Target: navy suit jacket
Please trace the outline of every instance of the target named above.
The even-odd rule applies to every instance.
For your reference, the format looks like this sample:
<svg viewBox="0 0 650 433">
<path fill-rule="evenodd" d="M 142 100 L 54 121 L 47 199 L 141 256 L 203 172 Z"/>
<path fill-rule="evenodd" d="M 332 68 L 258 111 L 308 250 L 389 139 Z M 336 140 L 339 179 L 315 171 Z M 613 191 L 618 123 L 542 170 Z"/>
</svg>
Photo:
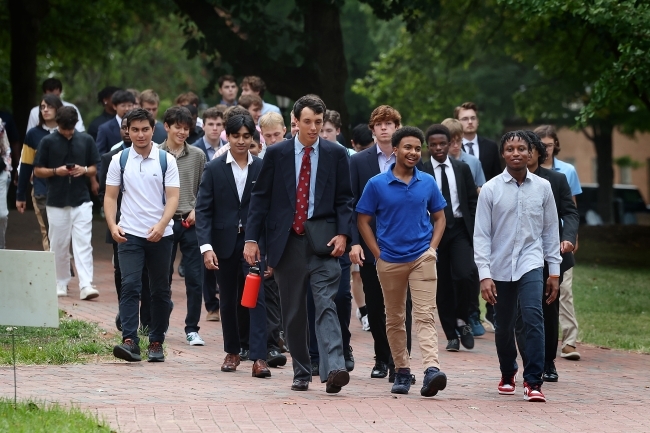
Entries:
<svg viewBox="0 0 650 433">
<path fill-rule="evenodd" d="M 96 144 L 99 154 L 102 155 L 110 151 L 113 146 L 121 141 L 120 128 L 115 117 L 114 118 L 100 125 L 98 130 Z"/>
<path fill-rule="evenodd" d="M 190 145 L 197 147 L 203 151 L 206 157 L 206 161 L 209 162 L 211 161 L 209 154 L 208 156 L 208 151 L 206 147 L 205 146 L 204 138 L 202 137 Z"/>
<path fill-rule="evenodd" d="M 361 245 L 364 252 L 365 262 L 375 264 L 375 258 L 360 235 L 357 225 L 357 216 L 356 207 L 359 201 L 369 179 L 381 173 L 379 166 L 377 154 L 377 143 L 351 156 L 350 163 L 350 173 L 352 190 L 354 197 L 353 201 L 352 234 L 352 245 Z M 370 224 L 374 234 L 376 232 L 376 224 L 374 216 Z M 422 161 L 419 161 L 416 167 L 420 170 L 423 170 Z"/>
<path fill-rule="evenodd" d="M 245 188 L 240 202 L 234 177 L 231 166 L 225 162 L 229 153 L 224 154 L 206 164 L 199 188 L 195 210 L 197 240 L 199 246 L 210 243 L 218 258 L 230 258 L 235 251 L 238 229 L 240 221 L 245 230 L 248 231 L 247 218 L 251 201 L 251 193 L 262 167 L 262 160 L 253 155 L 253 161 L 248 170 Z M 260 251 L 264 251 L 264 239 L 260 240 Z"/>
<path fill-rule="evenodd" d="M 484 137 L 478 136 L 479 158 L 486 180 L 487 181 L 500 174 L 504 170 L 501 164 L 501 160 L 497 143 Z"/>
<path fill-rule="evenodd" d="M 261 171 L 252 192 L 250 208 L 246 228 L 246 240 L 260 241 L 266 226 L 267 264 L 271 267 L 277 266 L 284 252 L 293 222 L 296 204 L 295 137 L 268 147 L 263 162 Z M 313 218 L 332 218 L 337 223 L 337 233 L 351 237 L 352 207 L 353 197 L 350 182 L 349 157 L 345 148 L 335 143 L 320 138 L 319 145 L 319 155 L 315 186 Z"/>
</svg>

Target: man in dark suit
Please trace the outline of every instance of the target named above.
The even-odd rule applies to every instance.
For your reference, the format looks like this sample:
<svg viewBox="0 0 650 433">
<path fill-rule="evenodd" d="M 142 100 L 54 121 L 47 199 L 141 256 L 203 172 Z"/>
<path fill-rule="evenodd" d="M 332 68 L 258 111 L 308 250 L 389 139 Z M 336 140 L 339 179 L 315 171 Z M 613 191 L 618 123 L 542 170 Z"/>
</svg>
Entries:
<svg viewBox="0 0 650 433">
<path fill-rule="evenodd" d="M 444 210 L 446 218 L 446 228 L 438 248 L 437 268 L 438 274 L 437 303 L 441 324 L 448 340 L 446 350 L 455 352 L 459 350 L 460 343 L 467 349 L 474 348 L 474 339 L 469 322 L 470 299 L 478 296 L 479 286 L 478 271 L 473 259 L 472 239 L 474 231 L 474 222 L 478 197 L 476 186 L 473 180 L 471 170 L 467 164 L 448 156 L 451 139 L 450 130 L 445 125 L 433 124 L 427 130 L 425 136 L 432 159 L 424 164 L 424 170 L 434 177 L 441 192 L 447 203 Z"/>
<path fill-rule="evenodd" d="M 122 119 L 127 112 L 131 110 L 136 102 L 134 95 L 126 90 L 118 90 L 112 95 L 111 102 L 116 113 L 114 119 L 106 122 L 99 126 L 96 143 L 99 154 L 102 155 L 110 151 L 113 146 L 122 140 L 120 133 Z"/>
<path fill-rule="evenodd" d="M 107 86 L 98 92 L 97 99 L 99 104 L 103 106 L 103 110 L 101 114 L 92 120 L 86 132 L 93 137 L 93 139 L 97 140 L 98 128 L 104 123 L 115 118 L 116 113 L 112 104 L 112 94 L 121 89 L 114 86 Z"/>
<path fill-rule="evenodd" d="M 200 186 L 195 210 L 197 236 L 205 267 L 209 271 L 219 270 L 217 277 L 220 289 L 221 319 L 226 356 L 221 370 L 225 372 L 233 372 L 240 363 L 240 343 L 237 319 L 237 306 L 249 266 L 243 258 L 244 242 L 247 235 L 247 218 L 251 196 L 251 191 L 260 172 L 262 160 L 249 154 L 249 150 L 255 128 L 255 124 L 250 116 L 237 115 L 230 118 L 226 126 L 226 131 L 231 147 L 226 153 L 206 165 Z M 259 378 L 270 377 L 271 373 L 266 362 L 267 355 L 266 346 L 267 332 L 264 288 L 261 283 L 256 307 L 250 310 L 249 358 L 253 361 L 252 375 Z M 263 235 L 260 240 L 263 245 Z"/>
<path fill-rule="evenodd" d="M 503 171 L 497 145 L 494 141 L 477 135 L 478 125 L 479 127 L 478 109 L 475 103 L 471 102 L 466 102 L 455 108 L 455 118 L 459 120 L 463 126 L 463 148 L 468 154 L 476 156 L 480 161 L 487 181 L 499 174 Z"/>
<path fill-rule="evenodd" d="M 267 256 L 268 266 L 273 268 L 280 292 L 284 329 L 293 360 L 294 379 L 291 389 L 306 392 L 311 378 L 311 366 L 308 345 L 308 328 L 306 298 L 307 289 L 306 282 L 310 283 L 316 311 L 316 333 L 318 337 L 320 360 L 320 379 L 326 383 L 327 393 L 336 393 L 349 383 L 349 374 L 345 368 L 341 331 L 334 300 L 338 291 L 341 269 L 337 258 L 345 252 L 347 239 L 351 236 L 352 202 L 348 157 L 345 147 L 319 138 L 326 106 L 320 98 L 311 95 L 299 98 L 292 109 L 300 130 L 295 137 L 267 148 L 263 166 L 252 194 L 248 218 L 244 256 L 250 265 L 260 260 L 260 252 L 257 244 L 262 238 L 266 226 Z M 308 219 L 316 223 L 330 222 L 334 224 L 336 233 L 326 245 L 334 248 L 329 255 L 317 255 L 309 245 L 305 230 L 305 223 Z M 325 248 L 320 245 L 314 248 Z"/>
<path fill-rule="evenodd" d="M 394 378 L 394 366 L 386 333 L 386 320 L 384 299 L 382 289 L 377 274 L 374 257 L 366 244 L 359 234 L 357 226 L 357 213 L 353 212 L 352 245 L 350 255 L 352 263 L 360 265 L 360 274 L 363 284 L 370 329 L 374 342 L 375 364 L 371 372 L 371 378 Z M 353 208 L 355 208 L 369 179 L 381 173 L 386 172 L 395 161 L 391 139 L 394 132 L 401 126 L 401 115 L 395 108 L 383 104 L 372 111 L 368 125 L 376 139 L 376 143 L 370 147 L 352 156 L 350 162 L 350 172 L 352 189 L 354 197 Z M 410 353 L 411 345 L 411 310 L 409 297 L 406 312 L 407 348 Z M 370 225 L 376 234 L 374 218 Z M 419 162 L 418 169 L 423 168 Z"/>
<path fill-rule="evenodd" d="M 128 113 L 122 119 L 122 126 L 120 130 L 122 141 L 122 145 L 101 156 L 101 170 L 99 173 L 99 188 L 98 197 L 101 203 L 103 203 L 105 194 L 107 173 L 112 157 L 123 150 L 132 146 L 132 142 L 128 133 L 127 118 Z M 142 273 L 142 289 L 141 294 L 140 317 L 141 329 L 149 328 L 151 319 L 150 304 L 149 278 L 147 269 L 145 268 Z M 107 226 L 105 242 L 113 245 L 114 281 L 119 303 L 122 289 L 122 275 L 120 270 L 118 250 L 118 244 L 113 238 L 110 231 Z M 120 221 L 120 209 L 122 194 L 120 191 L 117 200 L 117 204 L 116 223 Z M 115 322 L 118 330 L 122 331 L 121 319 L 118 311 Z"/>
<path fill-rule="evenodd" d="M 549 181 L 554 198 L 559 220 L 563 223 L 559 224 L 560 246 L 562 261 L 560 265 L 559 284 L 561 285 L 564 273 L 575 265 L 573 251 L 576 244 L 579 224 L 579 215 L 565 174 L 544 168 L 540 165 L 548 158 L 546 148 L 537 135 L 530 131 L 526 131 L 527 138 L 532 147 L 532 156 L 528 163 L 528 170 L 534 174 Z M 542 304 L 544 320 L 545 344 L 545 361 L 543 377 L 545 382 L 558 382 L 558 375 L 555 364 L 558 343 L 559 303 L 559 294 L 549 305 L 545 296 Z M 525 345 L 524 326 L 520 311 L 517 318 L 516 335 L 520 353 L 525 357 Z M 548 266 L 545 262 L 544 273 L 544 280 L 548 275 Z"/>
</svg>

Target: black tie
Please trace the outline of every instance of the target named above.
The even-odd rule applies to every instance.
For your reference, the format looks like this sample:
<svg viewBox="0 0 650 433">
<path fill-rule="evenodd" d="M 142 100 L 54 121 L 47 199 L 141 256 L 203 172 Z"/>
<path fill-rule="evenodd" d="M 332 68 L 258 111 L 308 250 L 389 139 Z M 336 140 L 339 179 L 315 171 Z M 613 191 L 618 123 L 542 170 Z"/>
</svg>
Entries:
<svg viewBox="0 0 650 433">
<path fill-rule="evenodd" d="M 466 145 L 469 149 L 469 152 L 467 152 L 471 155 L 474 155 L 474 152 L 473 147 L 474 143 L 470 141 L 471 142 L 467 142 Z"/>
<path fill-rule="evenodd" d="M 445 199 L 447 203 L 444 212 L 446 219 L 446 224 L 447 228 L 451 228 L 454 224 L 454 217 L 452 208 L 452 204 L 449 187 L 448 178 L 445 171 L 446 164 L 440 164 L 441 174 L 441 188 L 442 194 Z"/>
</svg>

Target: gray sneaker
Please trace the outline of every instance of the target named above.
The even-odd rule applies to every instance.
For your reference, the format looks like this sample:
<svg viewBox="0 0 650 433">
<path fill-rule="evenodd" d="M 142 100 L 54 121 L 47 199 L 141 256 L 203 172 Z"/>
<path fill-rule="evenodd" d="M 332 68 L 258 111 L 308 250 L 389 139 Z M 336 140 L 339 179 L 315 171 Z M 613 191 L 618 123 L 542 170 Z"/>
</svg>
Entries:
<svg viewBox="0 0 650 433">
<path fill-rule="evenodd" d="M 163 351 L 162 343 L 158 342 L 150 342 L 148 349 L 148 362 L 164 362 L 165 359 Z"/>
</svg>

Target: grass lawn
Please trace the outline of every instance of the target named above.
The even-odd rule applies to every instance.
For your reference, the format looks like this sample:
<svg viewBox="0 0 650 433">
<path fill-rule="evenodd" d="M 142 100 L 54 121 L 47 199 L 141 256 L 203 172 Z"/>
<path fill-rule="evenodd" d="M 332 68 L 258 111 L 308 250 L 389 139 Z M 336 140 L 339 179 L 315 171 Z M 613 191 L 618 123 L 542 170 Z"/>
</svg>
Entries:
<svg viewBox="0 0 650 433">
<path fill-rule="evenodd" d="M 650 227 L 628 226 L 609 226 L 605 227 L 581 227 L 580 231 L 579 250 L 576 256 L 577 265 L 574 270 L 573 295 L 579 326 L 579 341 L 600 346 L 650 353 Z"/>
<path fill-rule="evenodd" d="M 83 412 L 76 408 L 65 408 L 55 404 L 51 405 L 27 401 L 19 402 L 15 408 L 12 400 L 0 398 L 0 432 L 25 433 L 74 433 L 81 432 L 114 433 L 108 425 L 91 414 Z"/>
<path fill-rule="evenodd" d="M 16 364 L 60 364 L 84 362 L 97 356 L 106 356 L 112 354 L 112 348 L 116 340 L 106 336 L 106 332 L 100 329 L 97 324 L 65 317 L 65 313 L 61 310 L 59 328 L 45 328 L 19 327 L 15 329 L 16 355 Z M 12 364 L 12 340 L 10 332 L 6 330 L 7 326 L 1 326 L 0 331 L 0 365 Z"/>
</svg>

